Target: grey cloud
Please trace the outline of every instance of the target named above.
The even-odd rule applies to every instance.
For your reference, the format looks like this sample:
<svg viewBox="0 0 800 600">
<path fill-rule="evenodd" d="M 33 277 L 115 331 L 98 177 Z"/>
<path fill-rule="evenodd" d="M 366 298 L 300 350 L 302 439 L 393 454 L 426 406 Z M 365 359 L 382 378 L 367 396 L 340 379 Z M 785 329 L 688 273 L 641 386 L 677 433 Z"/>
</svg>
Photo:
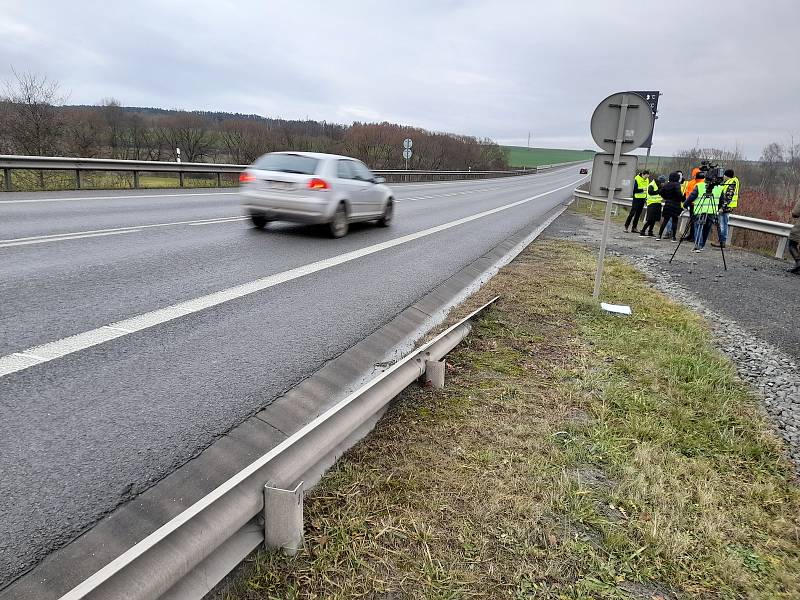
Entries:
<svg viewBox="0 0 800 600">
<path fill-rule="evenodd" d="M 293 118 L 308 117 L 332 121 L 387 120 L 524 144 L 530 130 L 536 144 L 593 148 L 587 126 L 593 108 L 607 94 L 624 89 L 658 89 L 663 91 L 653 153 L 670 153 L 700 141 L 705 146 L 739 146 L 755 157 L 766 143 L 800 133 L 795 37 L 800 7 L 795 1 L 778 0 L 762 7 L 743 0 L 712 0 L 699 4 L 685 0 L 662 4 L 627 1 L 534 2 L 530 1 L 408 1 L 399 3 L 257 0 L 234 2 L 190 1 L 114 3 L 77 0 L 69 2 L 30 0 L 7 7 L 0 28 L 0 79 L 9 79 L 10 67 L 42 73 L 60 81 L 74 103 L 93 103 L 112 95 L 127 104 L 194 109 L 219 109 Z"/>
</svg>

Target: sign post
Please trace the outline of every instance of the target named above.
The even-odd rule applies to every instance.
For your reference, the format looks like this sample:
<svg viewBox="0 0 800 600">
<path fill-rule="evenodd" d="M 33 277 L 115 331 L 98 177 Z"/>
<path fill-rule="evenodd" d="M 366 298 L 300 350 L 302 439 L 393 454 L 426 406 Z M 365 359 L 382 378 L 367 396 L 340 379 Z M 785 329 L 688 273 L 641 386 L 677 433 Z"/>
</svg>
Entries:
<svg viewBox="0 0 800 600">
<path fill-rule="evenodd" d="M 614 199 L 618 192 L 631 185 L 629 178 L 620 183 L 620 166 L 630 179 L 631 167 L 635 170 L 636 158 L 622 153 L 639 147 L 652 135 L 654 116 L 642 97 L 632 92 L 625 92 L 611 95 L 598 105 L 593 114 L 591 122 L 591 133 L 597 145 L 607 152 L 613 154 L 610 173 L 606 176 L 604 170 L 600 172 L 593 170 L 591 188 L 608 191 L 597 269 L 594 284 L 593 299 L 599 298 L 607 241 Z M 595 167 L 598 161 L 607 164 L 609 160 L 603 160 L 603 155 L 597 155 L 595 159 Z M 595 177 L 603 179 L 595 181 Z"/>
<path fill-rule="evenodd" d="M 403 146 L 404 148 L 403 152 L 403 156 L 405 160 L 405 169 L 408 170 L 408 161 L 412 156 L 412 147 L 413 143 L 410 138 L 406 138 L 403 142 Z"/>
</svg>

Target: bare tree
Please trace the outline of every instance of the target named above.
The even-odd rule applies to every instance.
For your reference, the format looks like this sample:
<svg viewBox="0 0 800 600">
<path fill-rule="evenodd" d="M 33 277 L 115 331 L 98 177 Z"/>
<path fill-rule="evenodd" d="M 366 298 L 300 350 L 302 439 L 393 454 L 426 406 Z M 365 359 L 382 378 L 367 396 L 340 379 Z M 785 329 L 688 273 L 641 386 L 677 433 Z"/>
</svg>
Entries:
<svg viewBox="0 0 800 600">
<path fill-rule="evenodd" d="M 64 144 L 67 155 L 90 158 L 99 156 L 103 144 L 104 122 L 102 116 L 94 110 L 78 109 L 73 109 L 64 112 L 62 116 L 64 123 Z"/>
<path fill-rule="evenodd" d="M 53 154 L 57 147 L 62 131 L 63 122 L 56 106 L 62 104 L 66 98 L 61 94 L 59 82 L 31 73 L 21 73 L 12 69 L 14 79 L 5 83 L 3 101 L 7 103 L 6 108 L 8 114 L 5 120 L 6 136 L 14 152 L 27 155 L 44 155 Z"/>
</svg>

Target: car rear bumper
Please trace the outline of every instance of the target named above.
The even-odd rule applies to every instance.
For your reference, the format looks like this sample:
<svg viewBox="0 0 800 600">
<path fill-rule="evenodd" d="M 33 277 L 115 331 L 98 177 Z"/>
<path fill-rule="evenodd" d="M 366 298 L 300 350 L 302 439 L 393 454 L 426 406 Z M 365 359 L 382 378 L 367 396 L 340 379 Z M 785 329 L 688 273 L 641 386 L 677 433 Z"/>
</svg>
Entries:
<svg viewBox="0 0 800 600">
<path fill-rule="evenodd" d="M 255 214 L 262 215 L 271 220 L 282 220 L 313 224 L 329 222 L 332 218 L 332 212 L 330 199 L 326 197 L 312 196 L 298 196 L 294 195 L 290 198 L 252 191 L 241 192 L 241 200 L 244 211 L 251 215 Z"/>
</svg>

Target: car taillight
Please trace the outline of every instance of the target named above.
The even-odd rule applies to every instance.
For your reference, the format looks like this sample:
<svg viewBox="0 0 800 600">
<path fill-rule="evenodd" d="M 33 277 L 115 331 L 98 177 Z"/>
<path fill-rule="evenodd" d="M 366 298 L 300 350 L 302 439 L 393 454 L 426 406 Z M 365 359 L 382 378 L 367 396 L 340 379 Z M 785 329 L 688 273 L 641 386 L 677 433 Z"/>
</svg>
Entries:
<svg viewBox="0 0 800 600">
<path fill-rule="evenodd" d="M 239 184 L 243 183 L 252 182 L 256 179 L 254 175 L 253 174 L 246 171 L 244 171 L 240 173 L 239 178 Z"/>
<path fill-rule="evenodd" d="M 308 188 L 314 190 L 326 190 L 330 188 L 329 184 L 325 180 L 318 178 L 311 178 L 308 183 Z"/>
</svg>

